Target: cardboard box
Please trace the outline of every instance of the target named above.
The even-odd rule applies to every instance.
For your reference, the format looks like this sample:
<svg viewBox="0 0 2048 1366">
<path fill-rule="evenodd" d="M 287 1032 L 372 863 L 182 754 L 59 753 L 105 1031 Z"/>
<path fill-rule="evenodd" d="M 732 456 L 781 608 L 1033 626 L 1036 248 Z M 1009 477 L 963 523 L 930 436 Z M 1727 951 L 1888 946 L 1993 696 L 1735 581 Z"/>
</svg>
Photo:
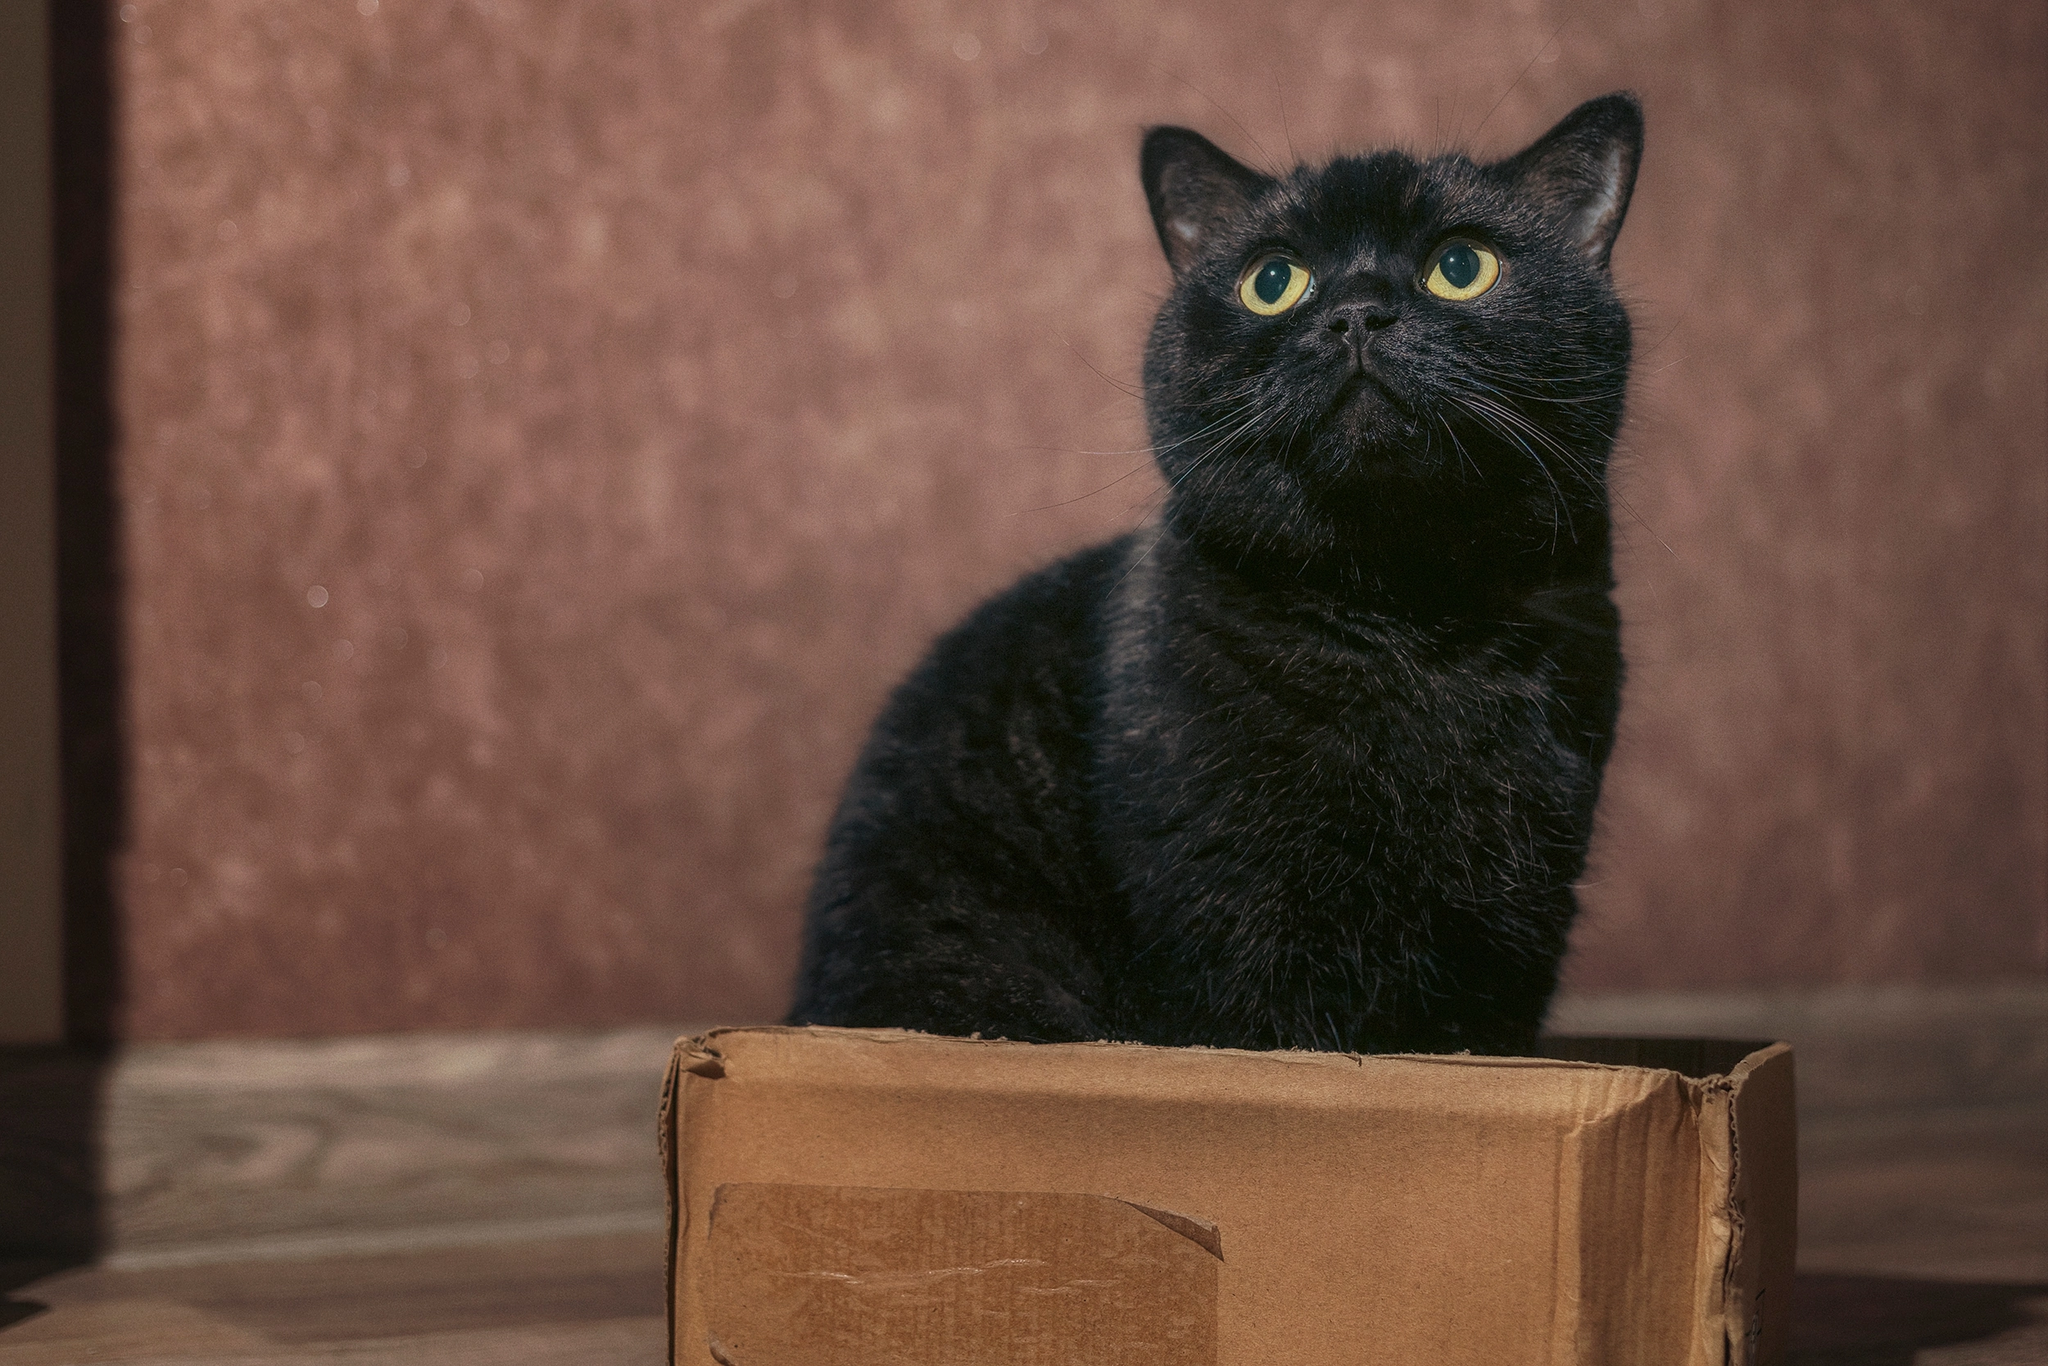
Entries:
<svg viewBox="0 0 2048 1366">
<path fill-rule="evenodd" d="M 1032 1045 L 877 1030 L 765 1028 L 718 1031 L 677 1042 L 660 1123 L 670 1202 L 671 1356 L 687 1366 L 963 1366 L 1173 1363 L 1181 1366 L 1319 1366 L 1324 1363 L 1727 1365 L 1776 1361 L 1788 1337 L 1796 1194 L 1792 1059 L 1787 1045 L 1553 1038 L 1538 1059 L 1243 1052 L 1114 1044 Z"/>
</svg>

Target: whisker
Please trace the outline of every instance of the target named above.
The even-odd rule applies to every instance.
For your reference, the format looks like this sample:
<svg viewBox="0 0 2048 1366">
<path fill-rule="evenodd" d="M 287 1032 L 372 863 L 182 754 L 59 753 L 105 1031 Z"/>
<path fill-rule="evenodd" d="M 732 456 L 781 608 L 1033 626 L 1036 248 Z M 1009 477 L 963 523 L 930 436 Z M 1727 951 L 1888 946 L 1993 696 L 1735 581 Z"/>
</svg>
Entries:
<svg viewBox="0 0 2048 1366">
<path fill-rule="evenodd" d="M 1019 510 L 1006 514 L 1012 518 L 1019 516 L 1062 508 L 1085 501 L 1107 491 L 1151 466 L 1152 462 L 1146 461 L 1139 464 L 1109 483 L 1082 495 L 1052 503 Z"/>
<path fill-rule="evenodd" d="M 1099 368 L 1068 339 L 1064 333 L 1056 328 L 1055 333 L 1061 343 L 1099 378 L 1130 397 L 1137 398 L 1142 400 L 1144 396 L 1141 388 L 1133 387 L 1124 381 L 1114 378 Z"/>
<path fill-rule="evenodd" d="M 1676 559 L 1676 553 L 1623 494 L 1612 487 L 1611 483 L 1588 465 L 1584 458 L 1526 416 L 1503 404 L 1496 403 L 1471 392 L 1469 386 L 1476 384 L 1470 377 L 1462 377 L 1462 382 L 1468 386 L 1466 397 L 1474 402 L 1468 409 L 1476 419 L 1525 452 L 1549 473 L 1547 463 L 1522 439 L 1488 421 L 1481 413 L 1479 405 L 1542 446 L 1593 488 L 1600 489 L 1663 548 Z"/>
</svg>

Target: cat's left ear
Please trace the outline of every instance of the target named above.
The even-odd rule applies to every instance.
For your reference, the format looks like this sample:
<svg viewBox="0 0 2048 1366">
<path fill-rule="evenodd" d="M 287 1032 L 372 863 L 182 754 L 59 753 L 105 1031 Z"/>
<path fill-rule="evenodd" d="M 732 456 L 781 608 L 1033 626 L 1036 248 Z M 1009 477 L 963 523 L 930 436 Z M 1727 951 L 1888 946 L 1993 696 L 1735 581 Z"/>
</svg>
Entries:
<svg viewBox="0 0 2048 1366">
<path fill-rule="evenodd" d="M 1495 167 L 1516 181 L 1522 193 L 1546 207 L 1589 262 L 1605 270 L 1629 203 L 1642 150 L 1644 125 L 1640 105 L 1633 94 L 1621 91 L 1582 103 L 1533 145 Z"/>
<path fill-rule="evenodd" d="M 1141 150 L 1141 177 L 1161 244 L 1176 276 L 1201 256 L 1213 234 L 1234 219 L 1274 182 L 1271 178 L 1242 165 L 1200 135 L 1184 128 L 1166 126 L 1149 129 Z"/>
</svg>

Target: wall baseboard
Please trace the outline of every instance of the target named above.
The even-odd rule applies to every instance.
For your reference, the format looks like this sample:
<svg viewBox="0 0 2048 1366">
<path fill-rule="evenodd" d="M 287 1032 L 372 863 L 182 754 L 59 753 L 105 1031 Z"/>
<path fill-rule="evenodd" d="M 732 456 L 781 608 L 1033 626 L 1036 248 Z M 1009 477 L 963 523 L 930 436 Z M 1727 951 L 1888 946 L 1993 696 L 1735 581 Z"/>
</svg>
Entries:
<svg viewBox="0 0 2048 1366">
<path fill-rule="evenodd" d="M 590 1232 L 657 1231 L 664 1220 L 653 1123 L 663 1069 L 677 1027 L 598 1032 L 436 1034 L 301 1041 L 248 1041 L 136 1045 L 101 1058 L 52 1050 L 0 1051 L 0 1241 L 22 1254 L 61 1234 L 76 1248 L 81 1210 L 90 1212 L 92 1244 L 107 1262 L 135 1267 L 405 1250 Z M 1797 1051 L 1802 1123 L 1811 1142 L 1903 1124 L 1960 1123 L 2040 1108 L 2048 1124 L 2048 983 L 1963 990 L 1891 988 L 1564 997 L 1552 1012 L 1554 1032 L 1790 1039 Z"/>
<path fill-rule="evenodd" d="M 1870 1109 L 1899 1110 L 2048 1103 L 2048 982 L 2012 982 L 1973 988 L 1853 987 L 1715 992 L 1670 992 L 1562 997 L 1552 1010 L 1548 1026 L 1553 1032 L 1770 1039 L 1794 1044 L 1802 1119 Z"/>
</svg>

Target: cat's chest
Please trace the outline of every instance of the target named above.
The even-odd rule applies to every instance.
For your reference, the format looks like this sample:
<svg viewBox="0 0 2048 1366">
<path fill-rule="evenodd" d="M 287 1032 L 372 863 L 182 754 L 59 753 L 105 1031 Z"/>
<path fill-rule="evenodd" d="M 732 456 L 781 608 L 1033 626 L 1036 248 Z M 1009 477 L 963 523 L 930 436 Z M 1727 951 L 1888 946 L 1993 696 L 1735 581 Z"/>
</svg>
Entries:
<svg viewBox="0 0 2048 1366">
<path fill-rule="evenodd" d="M 1364 613 L 1337 615 L 1292 604 L 1236 601 L 1217 595 L 1174 591 L 1156 575 L 1136 586 L 1107 620 L 1100 741 L 1106 759 L 1132 779 L 1203 788 L 1232 783 L 1279 790 L 1394 788 L 1407 784 L 1492 783 L 1524 767 L 1548 771 L 1569 760 L 1556 735 L 1556 665 L 1541 643 L 1481 629 L 1450 638 Z"/>
<path fill-rule="evenodd" d="M 1549 672 L 1542 660 L 1510 662 L 1481 649 L 1461 650 L 1394 632 L 1355 629 L 1333 634 L 1292 623 L 1204 623 L 1200 628 L 1184 622 L 1119 642 L 1103 703 L 1104 740 L 1130 770 L 1183 782 L 1213 781 L 1299 789 L 1449 781 L 1461 770 L 1484 782 L 1525 763 L 1556 763 Z"/>
</svg>

